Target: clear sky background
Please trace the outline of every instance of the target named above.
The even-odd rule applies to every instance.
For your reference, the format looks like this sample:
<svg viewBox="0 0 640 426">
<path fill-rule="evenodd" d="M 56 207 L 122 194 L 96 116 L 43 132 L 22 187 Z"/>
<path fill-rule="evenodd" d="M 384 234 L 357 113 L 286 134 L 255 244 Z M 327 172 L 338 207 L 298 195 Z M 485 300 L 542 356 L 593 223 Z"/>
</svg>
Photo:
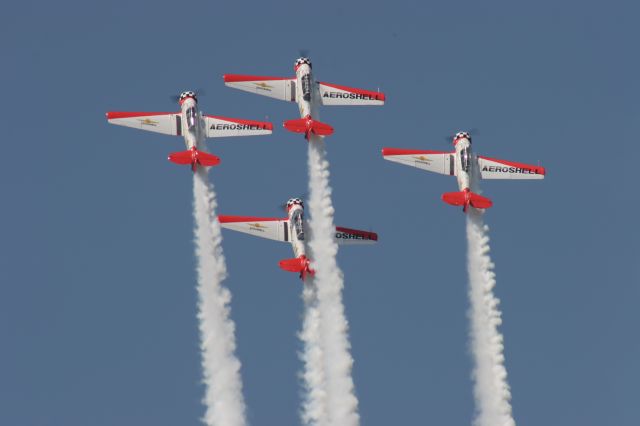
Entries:
<svg viewBox="0 0 640 426">
<path fill-rule="evenodd" d="M 223 160 L 212 172 L 221 214 L 280 216 L 279 204 L 307 190 L 306 141 L 281 129 L 281 121 L 298 117 L 296 106 L 224 87 L 223 72 L 289 76 L 300 48 L 309 49 L 316 77 L 321 81 L 385 91 L 388 101 L 382 108 L 326 107 L 320 116 L 337 130 L 327 141 L 337 225 L 378 231 L 378 246 L 341 248 L 338 261 L 345 274 L 345 301 L 355 362 L 354 375 L 363 425 L 470 425 L 474 410 L 468 337 L 465 218 L 460 210 L 442 203 L 440 194 L 457 189 L 454 179 L 383 161 L 382 146 L 447 150 L 446 134 L 475 127 L 474 150 L 483 155 L 546 166 L 547 179 L 527 182 L 485 181 L 481 186 L 495 206 L 486 213 L 504 321 L 505 353 L 515 419 L 519 425 L 640 425 L 639 251 L 637 218 L 640 109 L 639 3 L 632 1 L 494 1 L 156 2 L 9 1 L 0 15 L 2 164 L 0 175 L 0 425 L 198 425 L 204 410 L 196 316 L 191 171 L 166 161 L 168 153 L 183 149 L 183 139 L 108 125 L 103 114 L 108 110 L 175 111 L 170 96 L 188 89 L 205 88 L 199 104 L 204 113 L 274 121 L 273 136 L 209 140 L 209 148 Z M 301 390 L 298 333 L 302 311 L 300 280 L 278 268 L 278 260 L 292 256 L 289 246 L 225 231 L 224 245 L 248 415 L 251 425 L 298 425 Z"/>
</svg>

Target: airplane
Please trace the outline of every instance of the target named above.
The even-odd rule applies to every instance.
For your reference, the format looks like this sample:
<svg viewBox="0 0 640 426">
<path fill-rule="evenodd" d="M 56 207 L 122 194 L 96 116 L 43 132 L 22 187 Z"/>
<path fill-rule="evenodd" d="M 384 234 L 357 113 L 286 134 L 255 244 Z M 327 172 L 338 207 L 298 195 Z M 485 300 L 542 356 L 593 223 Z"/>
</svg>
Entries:
<svg viewBox="0 0 640 426">
<path fill-rule="evenodd" d="M 225 84 L 230 87 L 286 101 L 297 102 L 302 119 L 284 121 L 284 127 L 291 132 L 304 133 L 306 140 L 310 141 L 310 135 L 325 136 L 331 135 L 335 130 L 329 125 L 318 121 L 316 109 L 318 105 L 383 105 L 385 101 L 385 94 L 378 91 L 370 91 L 322 82 L 316 82 L 313 77 L 311 61 L 304 56 L 295 61 L 294 70 L 296 75 L 292 77 L 271 77 L 247 75 L 227 74 L 223 76 Z"/>
<path fill-rule="evenodd" d="M 204 115 L 198 111 L 196 93 L 192 91 L 186 91 L 180 94 L 178 101 L 181 108 L 179 112 L 106 112 L 108 123 L 176 136 L 183 136 L 187 150 L 170 154 L 167 159 L 175 164 L 190 165 L 194 173 L 198 166 L 217 166 L 220 162 L 220 158 L 199 149 L 205 138 L 239 136 L 267 135 L 272 133 L 273 125 L 268 122 L 257 121 L 208 115 Z"/>
<path fill-rule="evenodd" d="M 291 242 L 295 258 L 280 260 L 279 265 L 283 270 L 300 274 L 300 278 L 304 281 L 308 275 L 312 275 L 316 272 L 310 267 L 311 260 L 306 257 L 305 240 L 306 224 L 304 220 L 304 204 L 300 198 L 290 198 L 286 204 L 287 218 L 274 218 L 218 215 L 220 225 L 225 228 L 261 237 L 283 242 Z M 376 233 L 341 227 L 336 227 L 335 234 L 335 239 L 338 244 L 372 244 L 378 242 L 378 237 Z"/>
<path fill-rule="evenodd" d="M 458 132 L 453 138 L 454 152 L 448 152 L 425 150 L 390 148 L 382 148 L 383 159 L 445 175 L 456 176 L 460 192 L 450 192 L 442 195 L 442 200 L 450 205 L 463 206 L 463 212 L 467 212 L 469 206 L 479 209 L 487 209 L 493 205 L 492 201 L 488 198 L 472 192 L 470 188 L 474 188 L 478 178 L 483 179 L 544 179 L 546 172 L 544 167 L 491 158 L 473 154 L 471 148 L 471 135 L 466 132 Z"/>
</svg>

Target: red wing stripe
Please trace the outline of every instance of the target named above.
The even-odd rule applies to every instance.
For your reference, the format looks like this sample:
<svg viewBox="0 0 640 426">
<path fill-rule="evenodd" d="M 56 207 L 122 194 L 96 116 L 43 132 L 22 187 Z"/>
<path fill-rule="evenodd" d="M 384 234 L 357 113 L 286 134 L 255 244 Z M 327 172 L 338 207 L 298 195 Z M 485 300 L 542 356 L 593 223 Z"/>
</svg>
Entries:
<svg viewBox="0 0 640 426">
<path fill-rule="evenodd" d="M 360 239 L 367 240 L 378 241 L 378 237 L 377 233 L 358 230 L 348 228 L 340 227 L 336 227 L 336 231 L 339 232 L 357 236 L 359 237 L 363 237 Z"/>
<path fill-rule="evenodd" d="M 228 74 L 224 74 L 223 77 L 225 83 L 237 82 L 256 81 L 291 80 L 294 78 L 288 77 L 276 77 L 262 76 L 246 75 Z"/>
<path fill-rule="evenodd" d="M 175 114 L 179 114 L 181 113 L 165 112 L 117 112 L 111 111 L 106 113 L 106 116 L 108 120 L 112 119 L 127 118 L 139 117 L 148 116 L 159 116 Z"/>
<path fill-rule="evenodd" d="M 546 171 L 544 167 L 540 166 L 535 166 L 522 163 L 496 159 L 483 156 L 478 157 L 485 160 L 494 162 L 508 166 L 513 167 L 529 170 L 535 171 L 535 174 L 545 175 Z"/>
<path fill-rule="evenodd" d="M 401 155 L 430 154 L 451 154 L 454 152 L 449 152 L 429 150 L 402 149 L 400 148 L 382 148 L 382 156 Z"/>
<path fill-rule="evenodd" d="M 241 216 L 219 215 L 218 218 L 220 223 L 246 222 L 259 222 L 274 221 L 278 221 L 287 220 L 287 218 L 267 218 L 263 217 Z"/>
<path fill-rule="evenodd" d="M 220 120 L 236 123 L 262 127 L 264 129 L 269 130 L 273 130 L 273 124 L 269 122 L 263 122 L 259 121 L 242 119 L 235 118 L 221 117 L 223 116 L 204 115 L 207 117 Z"/>
<path fill-rule="evenodd" d="M 375 91 L 372 91 L 355 88 L 343 86 L 324 82 L 320 82 L 320 84 L 337 89 L 353 93 L 365 95 L 375 98 L 376 100 L 385 101 L 386 98 L 384 93 Z"/>
</svg>

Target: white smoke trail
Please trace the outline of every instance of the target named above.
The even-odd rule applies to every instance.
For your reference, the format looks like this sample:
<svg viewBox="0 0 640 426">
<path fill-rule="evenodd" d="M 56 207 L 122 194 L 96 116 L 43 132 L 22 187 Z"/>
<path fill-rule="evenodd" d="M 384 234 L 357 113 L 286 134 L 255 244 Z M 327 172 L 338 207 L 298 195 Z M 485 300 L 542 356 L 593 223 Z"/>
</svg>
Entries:
<svg viewBox="0 0 640 426">
<path fill-rule="evenodd" d="M 309 180 L 310 239 L 308 244 L 313 266 L 316 272 L 313 281 L 317 294 L 317 303 L 319 318 L 320 342 L 323 360 L 327 415 L 322 424 L 345 426 L 355 426 L 359 425 L 358 403 L 351 374 L 353 364 L 348 337 L 348 323 L 346 319 L 342 300 L 343 276 L 336 262 L 337 245 L 334 239 L 335 227 L 333 220 L 334 211 L 331 199 L 331 189 L 329 185 L 329 168 L 323 139 L 312 135 L 308 150 Z"/>
<path fill-rule="evenodd" d="M 303 295 L 304 311 L 303 327 L 299 337 L 304 345 L 303 352 L 299 355 L 304 365 L 304 371 L 301 375 L 304 382 L 305 392 L 301 416 L 303 425 L 321 425 L 327 419 L 326 394 L 324 387 L 325 376 L 323 360 L 323 353 L 320 340 L 320 315 L 318 307 L 317 290 L 311 278 L 307 278 L 304 283 Z"/>
<path fill-rule="evenodd" d="M 206 406 L 204 421 L 208 426 L 242 426 L 246 424 L 244 403 L 240 373 L 240 363 L 235 354 L 235 326 L 230 317 L 229 305 L 231 298 L 230 291 L 221 285 L 226 275 L 226 265 L 222 250 L 220 226 L 215 214 L 216 202 L 213 187 L 208 180 L 208 172 L 204 167 L 198 167 L 198 171 L 194 175 L 194 203 L 195 235 L 198 281 L 199 308 L 198 315 L 201 340 L 202 365 L 206 389 L 203 401 Z"/>
<path fill-rule="evenodd" d="M 482 213 L 470 207 L 467 216 L 469 295 L 471 304 L 469 315 L 471 322 L 470 338 L 472 351 L 474 358 L 474 394 L 476 402 L 476 416 L 473 423 L 478 426 L 515 426 L 510 402 L 511 394 L 507 379 L 507 372 L 504 364 L 503 337 L 498 329 L 501 322 L 501 314 L 499 308 L 499 300 L 493 295 L 493 288 L 496 284 L 493 264 L 489 255 L 489 246 L 488 227 L 483 223 Z"/>
</svg>

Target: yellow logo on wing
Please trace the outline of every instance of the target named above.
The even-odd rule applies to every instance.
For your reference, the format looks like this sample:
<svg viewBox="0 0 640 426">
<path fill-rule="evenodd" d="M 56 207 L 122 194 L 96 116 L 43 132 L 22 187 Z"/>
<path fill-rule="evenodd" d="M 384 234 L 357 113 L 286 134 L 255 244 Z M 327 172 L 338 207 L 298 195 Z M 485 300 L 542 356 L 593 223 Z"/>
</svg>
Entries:
<svg viewBox="0 0 640 426">
<path fill-rule="evenodd" d="M 156 126 L 158 123 L 159 122 L 154 120 L 147 118 L 143 119 L 140 119 L 141 124 L 145 125 Z"/>
<path fill-rule="evenodd" d="M 261 82 L 259 83 L 254 83 L 257 87 L 257 89 L 265 90 L 270 91 L 274 87 L 270 85 L 265 82 Z"/>
<path fill-rule="evenodd" d="M 413 158 L 419 161 L 424 162 L 428 164 L 432 161 L 429 157 L 423 156 L 414 156 Z"/>
<path fill-rule="evenodd" d="M 261 232 L 265 232 L 266 226 L 259 223 L 248 223 L 250 230 L 255 230 Z"/>
</svg>

